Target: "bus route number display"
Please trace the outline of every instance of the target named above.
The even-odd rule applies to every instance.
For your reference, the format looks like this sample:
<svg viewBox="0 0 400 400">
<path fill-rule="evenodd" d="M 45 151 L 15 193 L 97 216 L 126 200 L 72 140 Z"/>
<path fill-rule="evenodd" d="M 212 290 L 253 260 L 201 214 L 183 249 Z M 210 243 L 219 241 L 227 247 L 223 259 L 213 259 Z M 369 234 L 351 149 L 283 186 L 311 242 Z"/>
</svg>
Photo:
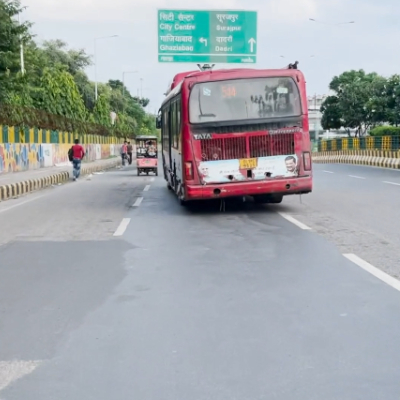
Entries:
<svg viewBox="0 0 400 400">
<path fill-rule="evenodd" d="M 229 98 L 236 97 L 237 93 L 235 86 L 231 85 L 224 85 L 221 87 L 222 93 L 222 97 L 225 98 Z"/>
</svg>

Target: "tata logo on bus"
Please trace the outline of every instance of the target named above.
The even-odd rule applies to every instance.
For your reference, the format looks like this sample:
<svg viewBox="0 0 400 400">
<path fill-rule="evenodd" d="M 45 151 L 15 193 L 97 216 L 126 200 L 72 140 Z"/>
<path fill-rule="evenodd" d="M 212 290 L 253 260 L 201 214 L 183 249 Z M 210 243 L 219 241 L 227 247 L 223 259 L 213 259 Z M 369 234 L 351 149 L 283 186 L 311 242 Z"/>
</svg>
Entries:
<svg viewBox="0 0 400 400">
<path fill-rule="evenodd" d="M 208 133 L 203 133 L 199 134 L 194 134 L 194 139 L 199 140 L 203 140 L 212 139 L 212 134 Z"/>
</svg>

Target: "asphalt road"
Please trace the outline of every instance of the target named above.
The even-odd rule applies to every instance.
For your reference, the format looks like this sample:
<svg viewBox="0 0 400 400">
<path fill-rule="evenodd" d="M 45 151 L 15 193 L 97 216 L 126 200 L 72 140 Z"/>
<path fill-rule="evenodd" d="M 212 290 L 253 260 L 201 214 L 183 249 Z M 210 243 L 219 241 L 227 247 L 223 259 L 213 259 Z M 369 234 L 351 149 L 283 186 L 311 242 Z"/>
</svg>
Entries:
<svg viewBox="0 0 400 400">
<path fill-rule="evenodd" d="M 400 234 L 397 221 L 400 221 L 400 170 L 386 169 L 363 166 L 339 164 L 314 164 L 314 192 L 310 195 L 302 196 L 302 205 L 299 198 L 287 198 L 283 204 L 295 218 L 304 223 L 336 245 L 342 253 L 354 253 L 375 266 L 395 277 L 400 279 Z"/>
<path fill-rule="evenodd" d="M 225 212 L 220 212 L 218 204 L 186 210 L 167 190 L 162 178 L 137 177 L 133 169 L 114 171 L 0 204 L 0 400 L 110 400 L 128 399 L 153 400 L 246 400 L 264 399 L 295 400 L 397 400 L 400 389 L 400 293 L 345 258 L 342 253 L 359 250 L 358 256 L 386 254 L 389 245 L 376 240 L 365 245 L 361 242 L 370 234 L 381 235 L 394 246 L 397 242 L 395 200 L 399 187 L 382 181 L 400 182 L 397 172 L 346 166 L 315 165 L 315 192 L 302 198 L 285 199 L 281 205 L 259 206 L 249 203 L 228 204 Z M 367 179 L 352 178 L 347 175 L 363 176 Z M 344 243 L 337 247 L 339 237 Z M 350 225 L 358 228 L 350 232 Z"/>
</svg>

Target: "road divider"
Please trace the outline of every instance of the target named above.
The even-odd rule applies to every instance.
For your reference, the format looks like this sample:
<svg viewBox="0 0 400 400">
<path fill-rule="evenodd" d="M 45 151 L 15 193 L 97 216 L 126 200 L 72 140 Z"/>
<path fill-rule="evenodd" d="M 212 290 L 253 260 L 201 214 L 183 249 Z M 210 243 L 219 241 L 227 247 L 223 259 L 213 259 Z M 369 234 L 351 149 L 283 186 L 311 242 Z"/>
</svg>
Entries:
<svg viewBox="0 0 400 400">
<path fill-rule="evenodd" d="M 48 176 L 35 179 L 31 179 L 5 185 L 0 186 L 0 201 L 11 199 L 55 185 L 69 181 L 71 178 L 71 173 L 68 171 L 61 171 Z M 84 176 L 97 172 L 113 168 L 120 164 L 119 158 L 115 158 L 106 163 L 104 162 L 92 165 L 82 165 L 81 170 L 81 175 Z"/>
<path fill-rule="evenodd" d="M 318 152 L 312 153 L 312 160 L 314 163 L 327 164 L 337 163 L 348 164 L 353 164 L 378 167 L 396 169 L 400 169 L 400 151 L 394 151 L 359 150 L 348 150 L 344 151 L 334 151 Z"/>
</svg>

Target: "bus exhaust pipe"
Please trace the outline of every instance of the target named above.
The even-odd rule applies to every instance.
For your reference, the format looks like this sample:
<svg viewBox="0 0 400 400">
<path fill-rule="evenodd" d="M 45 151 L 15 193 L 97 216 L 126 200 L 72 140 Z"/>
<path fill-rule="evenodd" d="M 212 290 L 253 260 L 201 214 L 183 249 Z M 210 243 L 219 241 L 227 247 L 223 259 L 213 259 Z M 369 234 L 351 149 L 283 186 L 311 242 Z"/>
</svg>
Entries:
<svg viewBox="0 0 400 400">
<path fill-rule="evenodd" d="M 289 184 L 288 185 L 287 183 L 286 188 L 288 191 L 291 187 L 291 185 Z"/>
<path fill-rule="evenodd" d="M 215 196 L 219 196 L 221 194 L 221 190 L 217 188 L 216 190 L 215 188 L 213 192 Z"/>
</svg>

